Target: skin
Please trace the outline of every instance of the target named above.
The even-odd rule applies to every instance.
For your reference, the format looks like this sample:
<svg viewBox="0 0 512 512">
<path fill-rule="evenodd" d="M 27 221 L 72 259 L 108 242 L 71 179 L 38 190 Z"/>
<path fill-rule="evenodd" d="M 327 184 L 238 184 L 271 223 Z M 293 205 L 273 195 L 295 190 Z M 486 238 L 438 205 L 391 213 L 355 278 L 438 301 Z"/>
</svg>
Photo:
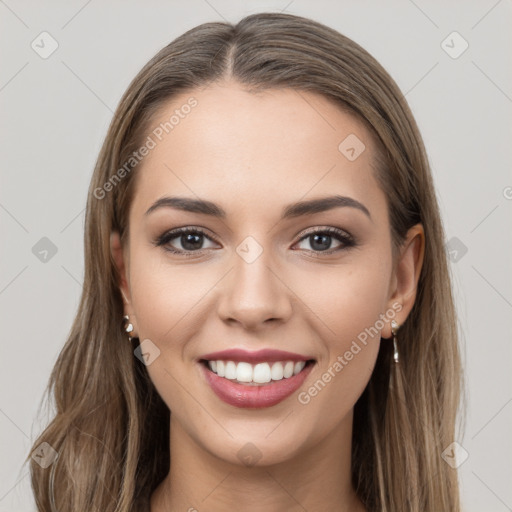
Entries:
<svg viewBox="0 0 512 512">
<path fill-rule="evenodd" d="M 150 339 L 161 353 L 146 369 L 171 412 L 170 447 L 170 473 L 151 496 L 151 511 L 236 510 L 243 500 L 245 511 L 365 511 L 350 483 L 350 463 L 353 408 L 371 376 L 380 343 L 390 343 L 391 331 L 388 320 L 381 330 L 308 404 L 300 404 L 296 393 L 273 407 L 243 410 L 221 402 L 206 383 L 196 359 L 209 352 L 235 347 L 248 349 L 277 348 L 316 358 L 316 364 L 299 392 L 309 389 L 367 327 L 374 326 L 380 315 L 401 306 L 394 318 L 401 325 L 413 307 L 423 258 L 424 236 L 421 224 L 411 229 L 394 262 L 386 198 L 375 179 L 372 170 L 373 141 L 362 123 L 320 95 L 283 89 L 254 93 L 235 82 L 226 81 L 174 97 L 160 111 L 153 126 L 165 121 L 193 95 L 199 104 L 142 160 L 129 217 L 130 242 L 122 248 L 117 233 L 111 235 L 112 254 L 121 275 L 120 286 L 126 301 L 125 309 L 140 340 Z M 201 226 L 213 240 L 204 237 L 201 251 L 189 257 L 175 255 L 152 243 L 161 233 L 184 226 Z M 366 206 L 371 218 L 359 209 L 347 206 L 281 221 L 282 210 L 291 203 L 337 194 L 351 197 Z M 228 214 L 222 219 L 163 206 L 146 215 L 147 208 L 164 195 L 206 199 L 220 205 Z M 325 253 L 312 245 L 311 229 L 332 226 L 351 233 L 357 245 L 348 248 L 334 237 Z M 349 161 L 337 147 L 350 134 L 355 134 L 367 147 L 355 161 Z M 248 235 L 256 239 L 264 252 L 250 265 L 235 250 Z M 256 446 L 260 457 L 254 465 L 246 466 L 237 454 L 248 442 Z M 182 250 L 179 235 L 166 245 Z"/>
</svg>

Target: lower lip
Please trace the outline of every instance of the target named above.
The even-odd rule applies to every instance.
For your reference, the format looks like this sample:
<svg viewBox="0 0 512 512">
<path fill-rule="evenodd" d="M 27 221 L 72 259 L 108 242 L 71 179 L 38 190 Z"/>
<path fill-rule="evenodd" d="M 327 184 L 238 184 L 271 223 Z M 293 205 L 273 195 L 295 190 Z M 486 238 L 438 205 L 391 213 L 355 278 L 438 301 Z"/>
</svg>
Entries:
<svg viewBox="0 0 512 512">
<path fill-rule="evenodd" d="M 301 386 L 313 367 L 313 364 L 309 363 L 299 374 L 266 384 L 256 386 L 239 384 L 219 376 L 207 368 L 205 364 L 199 363 L 203 370 L 206 380 L 216 395 L 222 400 L 232 406 L 243 408 L 263 408 L 275 405 L 284 400 L 296 391 Z"/>
</svg>

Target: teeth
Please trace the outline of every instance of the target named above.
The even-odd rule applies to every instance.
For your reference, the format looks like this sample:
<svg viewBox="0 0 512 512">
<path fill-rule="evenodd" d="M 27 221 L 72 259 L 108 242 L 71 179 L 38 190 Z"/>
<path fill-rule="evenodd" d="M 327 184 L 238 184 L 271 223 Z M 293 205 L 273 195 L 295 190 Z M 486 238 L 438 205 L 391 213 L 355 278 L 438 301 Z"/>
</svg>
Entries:
<svg viewBox="0 0 512 512">
<path fill-rule="evenodd" d="M 218 360 L 216 361 L 208 361 L 208 368 L 219 376 L 231 380 L 235 380 L 241 383 L 250 383 L 263 384 L 273 381 L 277 381 L 288 378 L 299 373 L 304 369 L 306 362 L 302 361 L 297 362 L 289 361 L 269 363 L 266 362 L 253 365 L 247 362 L 239 362 Z"/>
<path fill-rule="evenodd" d="M 266 383 L 271 381 L 271 371 L 270 367 L 268 363 L 260 363 L 255 365 L 253 372 L 253 376 L 252 380 L 256 383 Z"/>
<path fill-rule="evenodd" d="M 228 379 L 236 379 L 237 377 L 237 366 L 233 361 L 229 361 L 226 363 L 225 370 L 225 378 Z"/>
<path fill-rule="evenodd" d="M 292 376 L 294 372 L 294 364 L 292 361 L 288 361 L 284 366 L 284 370 L 283 372 L 284 378 L 288 378 Z"/>
<path fill-rule="evenodd" d="M 249 363 L 241 362 L 237 364 L 236 373 L 236 379 L 241 382 L 251 382 L 253 377 L 253 371 L 252 367 Z"/>
<path fill-rule="evenodd" d="M 273 380 L 282 380 L 284 376 L 284 371 L 282 363 L 278 362 L 272 365 L 271 372 L 270 372 L 272 381 Z"/>
<path fill-rule="evenodd" d="M 294 368 L 294 375 L 298 374 L 304 368 L 305 364 L 304 360 L 299 362 L 296 362 Z"/>
</svg>

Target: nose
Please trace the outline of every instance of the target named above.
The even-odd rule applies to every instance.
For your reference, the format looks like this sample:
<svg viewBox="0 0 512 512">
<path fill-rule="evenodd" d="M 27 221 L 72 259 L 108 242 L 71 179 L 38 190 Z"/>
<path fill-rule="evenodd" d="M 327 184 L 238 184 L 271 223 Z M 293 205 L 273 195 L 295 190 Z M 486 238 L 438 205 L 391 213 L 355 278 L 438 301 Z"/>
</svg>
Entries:
<svg viewBox="0 0 512 512">
<path fill-rule="evenodd" d="M 218 305 L 218 315 L 225 323 L 238 324 L 245 329 L 256 331 L 262 329 L 271 324 L 285 323 L 292 315 L 292 305 L 291 298 L 293 294 L 286 284 L 286 280 L 271 268 L 268 261 L 263 254 L 255 261 L 248 263 L 236 255 L 233 269 L 224 281 L 222 291 Z"/>
</svg>

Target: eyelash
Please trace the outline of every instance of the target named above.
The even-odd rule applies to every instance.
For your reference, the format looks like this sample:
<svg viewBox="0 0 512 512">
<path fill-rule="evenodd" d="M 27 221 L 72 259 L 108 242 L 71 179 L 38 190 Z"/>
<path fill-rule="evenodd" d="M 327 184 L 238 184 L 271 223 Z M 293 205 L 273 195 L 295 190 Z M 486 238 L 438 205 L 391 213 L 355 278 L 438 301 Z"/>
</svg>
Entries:
<svg viewBox="0 0 512 512">
<path fill-rule="evenodd" d="M 189 227 L 184 227 L 165 232 L 154 241 L 154 244 L 159 247 L 164 245 L 163 249 L 174 254 L 187 257 L 202 255 L 206 249 L 194 251 L 176 249 L 165 245 L 182 234 L 200 234 L 212 241 L 219 243 L 215 238 L 208 234 L 200 227 Z M 301 242 L 311 236 L 319 233 L 328 235 L 336 239 L 344 245 L 340 247 L 323 251 L 318 251 L 302 249 L 317 256 L 330 255 L 339 251 L 348 249 L 356 246 L 356 241 L 350 234 L 340 229 L 332 227 L 317 227 L 305 233 L 301 233 L 301 237 L 297 243 Z"/>
</svg>

